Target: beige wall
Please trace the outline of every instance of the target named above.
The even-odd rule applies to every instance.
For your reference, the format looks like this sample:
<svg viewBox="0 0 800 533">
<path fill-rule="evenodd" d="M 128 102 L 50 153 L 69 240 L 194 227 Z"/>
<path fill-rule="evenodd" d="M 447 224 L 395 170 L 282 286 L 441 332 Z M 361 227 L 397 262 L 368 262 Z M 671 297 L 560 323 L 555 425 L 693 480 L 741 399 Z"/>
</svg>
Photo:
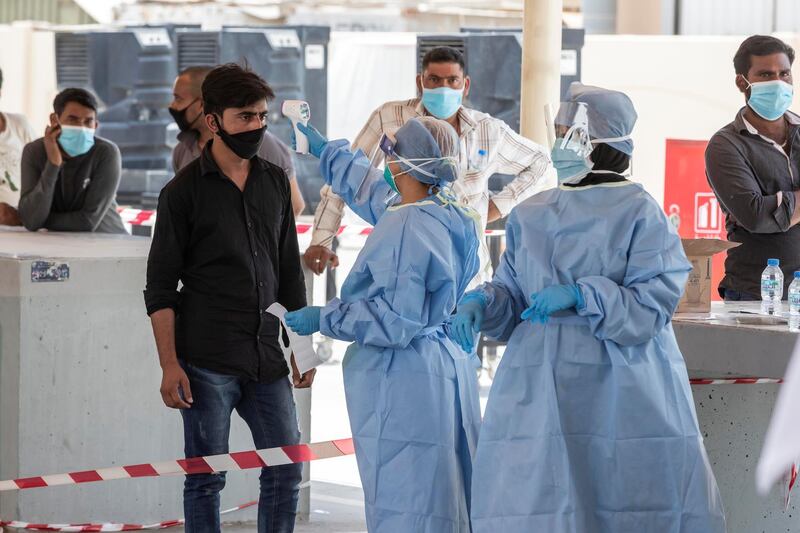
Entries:
<svg viewBox="0 0 800 533">
<path fill-rule="evenodd" d="M 662 26 L 662 12 L 664 0 L 617 0 L 617 15 L 616 26 L 618 34 L 661 34 L 665 32 Z"/>
<path fill-rule="evenodd" d="M 28 24 L 0 25 L 0 41 L 3 45 L 0 49 L 0 66 L 3 72 L 3 85 L 0 97 L 0 110 L 21 113 L 27 116 L 37 134 L 43 134 L 52 106 L 52 100 L 56 92 L 54 34 L 49 30 L 39 30 Z"/>
<path fill-rule="evenodd" d="M 744 37 L 612 36 L 587 36 L 582 61 L 584 83 L 620 90 L 628 94 L 632 99 L 639 115 L 638 123 L 634 131 L 634 179 L 644 184 L 647 189 L 659 202 L 663 202 L 665 161 L 665 142 L 667 138 L 707 140 L 721 127 L 732 121 L 738 109 L 744 105 L 744 98 L 734 85 L 733 56 Z M 796 48 L 800 45 L 797 36 L 782 36 Z M 800 98 L 795 98 L 794 109 L 800 111 Z M 796 73 L 795 79 L 800 80 L 800 73 Z"/>
</svg>

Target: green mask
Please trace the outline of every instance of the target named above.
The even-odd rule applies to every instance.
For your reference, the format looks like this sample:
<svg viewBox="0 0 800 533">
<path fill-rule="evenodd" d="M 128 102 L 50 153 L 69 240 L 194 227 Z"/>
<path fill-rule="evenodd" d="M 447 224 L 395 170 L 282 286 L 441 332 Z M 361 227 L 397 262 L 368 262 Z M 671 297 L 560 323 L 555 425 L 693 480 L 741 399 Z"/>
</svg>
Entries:
<svg viewBox="0 0 800 533">
<path fill-rule="evenodd" d="M 399 194 L 398 188 L 397 188 L 395 180 L 389 168 L 388 164 L 387 164 L 384 171 L 384 178 L 385 180 L 393 191 Z"/>
</svg>

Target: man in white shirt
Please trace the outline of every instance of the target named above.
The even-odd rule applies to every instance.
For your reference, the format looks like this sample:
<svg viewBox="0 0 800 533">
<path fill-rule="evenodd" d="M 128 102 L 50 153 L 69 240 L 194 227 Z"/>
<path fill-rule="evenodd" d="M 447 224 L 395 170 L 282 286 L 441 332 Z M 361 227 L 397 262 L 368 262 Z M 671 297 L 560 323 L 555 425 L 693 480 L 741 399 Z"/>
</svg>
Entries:
<svg viewBox="0 0 800 533">
<path fill-rule="evenodd" d="M 35 135 L 28 121 L 23 115 L 10 113 L 0 112 L 0 225 L 22 225 L 16 209 L 19 201 L 21 182 L 20 178 L 21 158 L 23 147 L 34 139 Z M 0 69 L 0 92 L 2 89 L 2 73 Z"/>
<path fill-rule="evenodd" d="M 388 102 L 374 111 L 352 145 L 353 150 L 362 149 L 376 165 L 382 164 L 382 153 L 377 147 L 384 133 L 395 131 L 412 118 L 429 114 L 446 121 L 454 127 L 460 138 L 460 156 L 461 176 L 452 188 L 460 200 L 475 208 L 481 215 L 483 226 L 505 216 L 518 204 L 534 194 L 554 184 L 546 183 L 545 174 L 550 164 L 549 151 L 516 133 L 504 122 L 489 115 L 463 106 L 461 101 L 469 94 L 470 78 L 464 74 L 465 63 L 461 53 L 451 47 L 440 47 L 430 50 L 423 59 L 422 72 L 416 77 L 420 97 L 408 101 Z M 315 214 L 311 245 L 303 256 L 306 264 L 315 274 L 321 274 L 327 266 L 338 267 L 338 258 L 331 250 L 331 245 L 340 225 L 345 205 L 326 185 L 321 189 L 321 199 Z M 517 177 L 501 191 L 492 195 L 488 189 L 489 178 L 496 173 L 513 175 Z M 481 249 L 481 271 L 476 280 L 486 280 L 490 274 L 489 256 L 484 243 Z"/>
</svg>

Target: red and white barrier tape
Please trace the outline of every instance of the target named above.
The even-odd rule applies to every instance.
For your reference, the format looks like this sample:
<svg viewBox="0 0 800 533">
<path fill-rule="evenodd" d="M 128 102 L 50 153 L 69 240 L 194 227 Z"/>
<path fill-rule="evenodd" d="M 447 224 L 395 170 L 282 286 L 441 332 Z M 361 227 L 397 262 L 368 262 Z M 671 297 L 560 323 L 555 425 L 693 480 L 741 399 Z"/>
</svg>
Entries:
<svg viewBox="0 0 800 533">
<path fill-rule="evenodd" d="M 149 226 L 153 226 L 156 218 L 156 212 L 153 210 L 142 210 L 130 208 L 118 208 L 118 212 L 121 217 L 123 222 L 130 225 Z M 337 236 L 350 236 L 354 235 L 367 236 L 372 232 L 372 227 L 368 226 L 353 224 L 340 226 L 337 232 Z M 312 232 L 313 226 L 309 224 L 298 223 L 296 226 L 298 236 Z M 487 230 L 485 232 L 487 236 L 498 236 L 506 234 L 504 230 Z"/>
<path fill-rule="evenodd" d="M 152 226 L 155 221 L 156 214 L 155 210 L 144 210 L 122 207 L 118 207 L 117 210 L 123 222 L 132 225 L 137 225 Z"/>
<path fill-rule="evenodd" d="M 61 474 L 39 476 L 10 480 L 0 481 L 0 492 L 22 490 L 34 488 L 76 484 L 142 477 L 154 477 L 170 475 L 203 474 L 226 471 L 235 471 L 306 462 L 354 454 L 354 447 L 352 439 L 341 439 L 332 441 L 308 444 L 303 444 L 265 449 L 183 459 L 172 461 L 106 468 Z"/>
<path fill-rule="evenodd" d="M 783 379 L 764 378 L 742 378 L 720 379 L 705 379 L 700 378 L 696 379 L 690 379 L 690 385 L 721 385 L 744 384 L 783 384 Z"/>
<path fill-rule="evenodd" d="M 148 530 L 165 529 L 180 526 L 186 522 L 184 518 L 149 524 L 103 523 L 69 524 L 41 524 L 18 521 L 0 521 L 0 527 L 4 527 L 12 529 L 19 529 L 39 531 L 82 532 L 98 532 L 127 531 Z M 238 511 L 257 505 L 258 501 L 252 501 L 235 507 L 221 511 L 219 515 L 224 515 Z"/>
<path fill-rule="evenodd" d="M 163 476 L 181 474 L 206 474 L 215 472 L 243 470 L 300 463 L 354 454 L 353 439 L 340 439 L 325 442 L 278 447 L 274 448 L 183 459 L 168 462 L 150 463 L 61 474 L 40 476 L 0 481 L 0 491 L 11 491 L 62 485 L 70 485 L 130 478 Z M 149 524 L 97 523 L 71 524 L 47 524 L 0 520 L 0 527 L 45 531 L 84 532 L 147 530 L 169 528 L 184 524 L 184 518 Z M 256 500 L 222 511 L 221 516 L 256 505 Z"/>
<path fill-rule="evenodd" d="M 792 491 L 796 483 L 798 475 L 798 468 L 796 462 L 792 467 L 790 471 L 786 476 L 786 480 L 784 499 L 784 511 L 787 511 L 790 505 L 791 501 L 791 497 Z"/>
</svg>

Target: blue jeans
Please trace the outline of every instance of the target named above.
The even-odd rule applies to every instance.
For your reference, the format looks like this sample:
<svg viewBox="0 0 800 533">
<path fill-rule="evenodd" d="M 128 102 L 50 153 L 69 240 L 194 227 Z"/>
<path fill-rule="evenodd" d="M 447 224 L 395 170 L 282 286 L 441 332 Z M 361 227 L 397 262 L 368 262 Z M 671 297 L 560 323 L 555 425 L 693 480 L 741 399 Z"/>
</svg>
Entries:
<svg viewBox="0 0 800 533">
<path fill-rule="evenodd" d="M 232 410 L 236 410 L 249 426 L 257 449 L 297 444 L 300 438 L 291 386 L 288 379 L 284 378 L 268 385 L 207 370 L 181 362 L 189 378 L 193 401 L 191 409 L 182 409 L 186 458 L 227 453 Z M 263 468 L 260 477 L 260 495 L 258 513 L 258 533 L 293 533 L 299 489 L 302 473 L 302 464 Z M 186 475 L 184 491 L 185 532 L 190 533 L 220 532 L 220 492 L 225 485 L 226 473 Z"/>
</svg>

